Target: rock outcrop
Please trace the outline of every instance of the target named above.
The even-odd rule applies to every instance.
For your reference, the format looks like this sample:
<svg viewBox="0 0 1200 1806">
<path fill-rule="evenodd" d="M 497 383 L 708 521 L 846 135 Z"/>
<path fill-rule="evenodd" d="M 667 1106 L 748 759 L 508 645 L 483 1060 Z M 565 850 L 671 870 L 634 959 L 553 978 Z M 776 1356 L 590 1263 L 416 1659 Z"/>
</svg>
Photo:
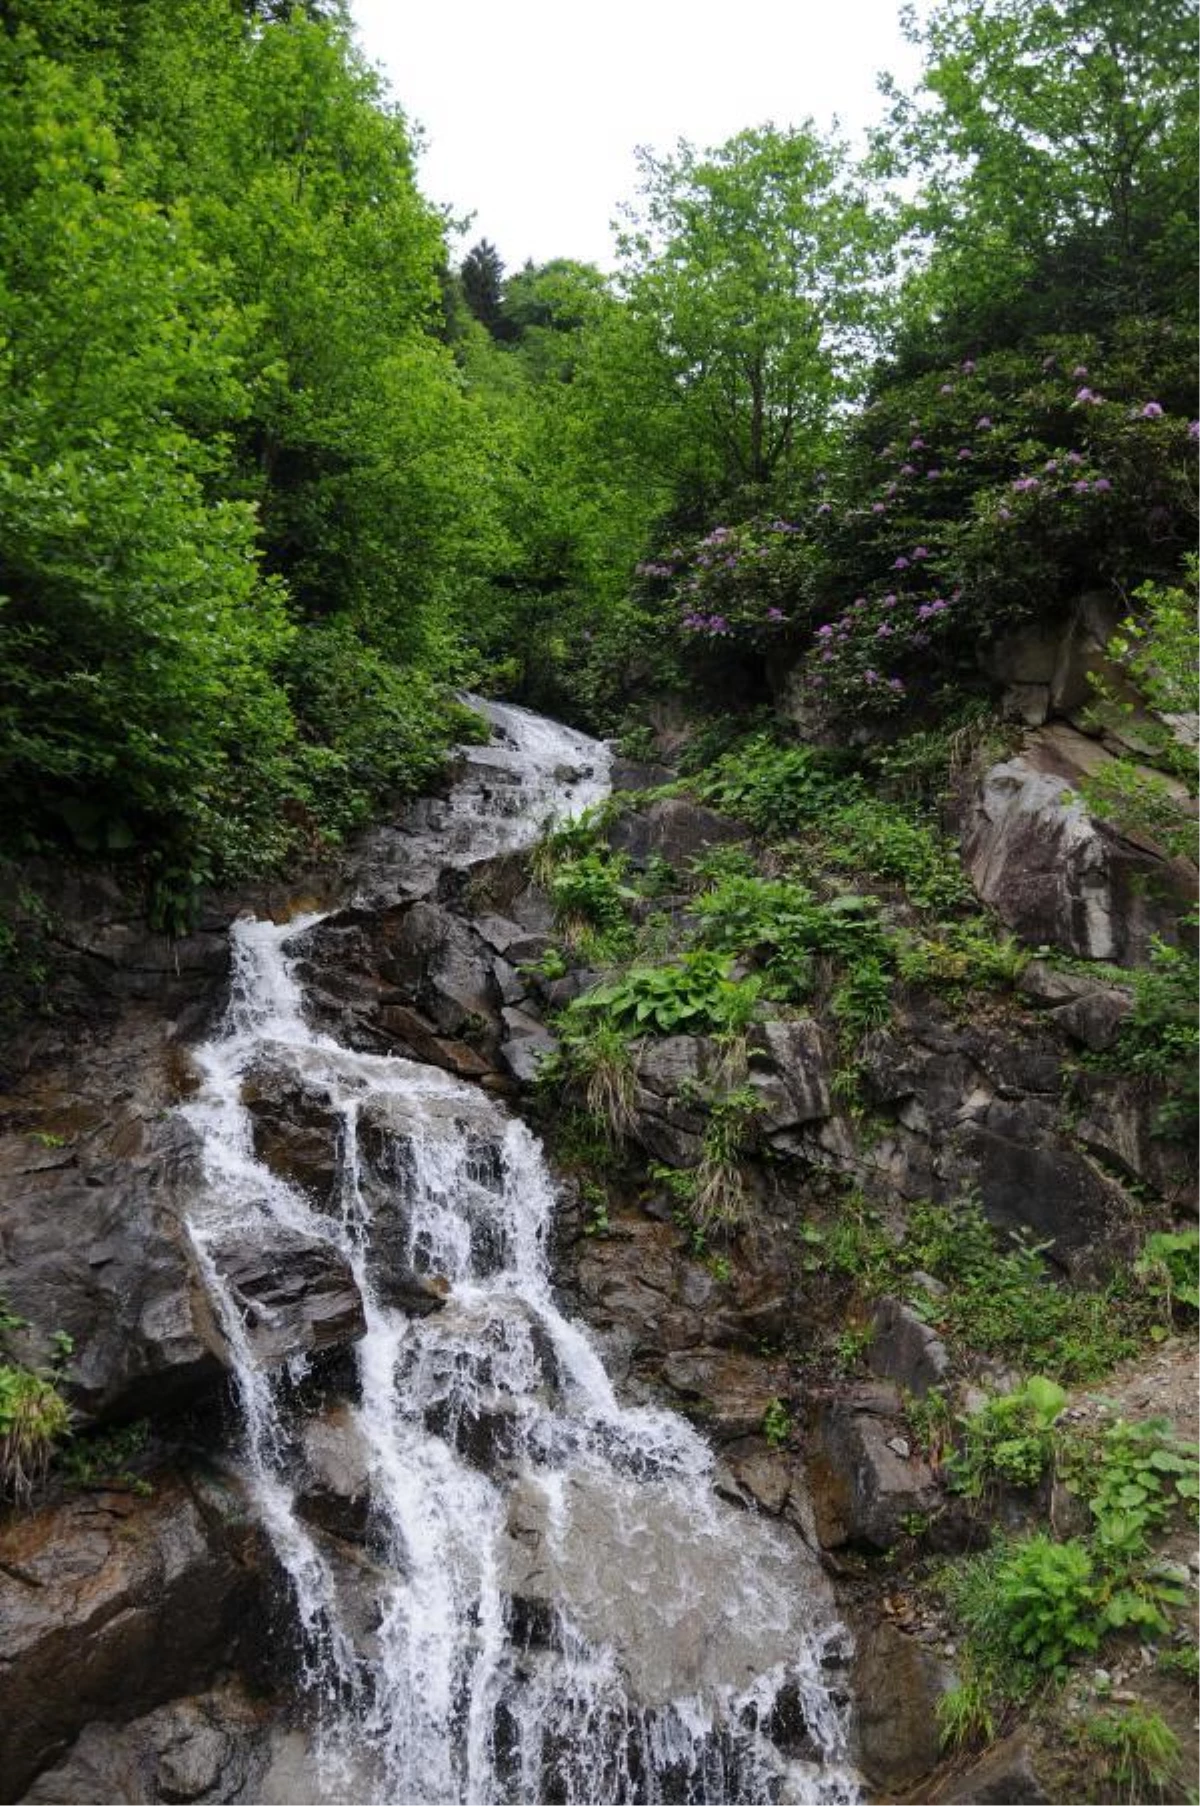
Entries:
<svg viewBox="0 0 1200 1806">
<path fill-rule="evenodd" d="M 5 1625 L 0 1665 L 0 1791 L 7 1800 L 19 1799 L 34 1775 L 56 1760 L 79 1731 L 96 1719 L 121 1723 L 206 1683 L 233 1660 L 254 1622 L 262 1552 L 233 1495 L 212 1485 L 199 1494 L 179 1477 L 161 1474 L 149 1498 L 116 1491 L 89 1494 L 26 1517 L 12 1517 L 0 1529 L 0 1620 Z"/>
<path fill-rule="evenodd" d="M 1079 784 L 1113 766 L 1113 757 L 1103 746 L 1067 725 L 1055 723 L 1027 734 L 1020 753 L 988 770 L 963 822 L 963 863 L 979 895 L 1027 944 L 1052 946 L 1083 958 L 1138 965 L 1147 959 L 1153 936 L 1176 939 L 1178 915 L 1196 900 L 1196 868 L 1189 860 L 1167 853 L 1152 841 L 1093 816 L 1079 792 Z"/>
</svg>

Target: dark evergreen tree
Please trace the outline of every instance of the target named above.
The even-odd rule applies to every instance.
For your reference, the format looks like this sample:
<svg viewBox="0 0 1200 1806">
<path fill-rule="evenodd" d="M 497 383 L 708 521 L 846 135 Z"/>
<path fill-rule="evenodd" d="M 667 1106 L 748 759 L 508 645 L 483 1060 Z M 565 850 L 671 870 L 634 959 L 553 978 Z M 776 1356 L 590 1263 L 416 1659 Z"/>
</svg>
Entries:
<svg viewBox="0 0 1200 1806">
<path fill-rule="evenodd" d="M 503 286 L 504 266 L 496 249 L 487 239 L 481 239 L 464 257 L 460 272 L 463 294 L 470 311 L 495 339 L 504 340 L 514 336 L 511 326 L 503 313 Z"/>
</svg>

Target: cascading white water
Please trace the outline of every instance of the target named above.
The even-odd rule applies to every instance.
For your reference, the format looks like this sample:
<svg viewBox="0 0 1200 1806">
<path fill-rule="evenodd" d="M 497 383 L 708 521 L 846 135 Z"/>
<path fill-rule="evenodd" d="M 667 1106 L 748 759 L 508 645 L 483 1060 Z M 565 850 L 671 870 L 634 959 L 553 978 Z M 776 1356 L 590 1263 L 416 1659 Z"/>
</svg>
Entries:
<svg viewBox="0 0 1200 1806">
<path fill-rule="evenodd" d="M 314 923 L 311 917 L 284 925 L 244 920 L 234 928 L 234 988 L 224 1028 L 198 1055 L 204 1086 L 186 1110 L 204 1140 L 205 1186 L 189 1226 L 225 1336 L 241 1400 L 246 1481 L 291 1590 L 300 1655 L 306 1798 L 403 1802 L 848 1801 L 857 1797 L 828 1675 L 844 1645 L 811 1559 L 794 1536 L 716 1499 L 710 1449 L 673 1413 L 621 1406 L 590 1339 L 555 1305 L 545 1253 L 554 1193 L 537 1139 L 478 1090 L 431 1067 L 349 1050 L 308 1028 L 287 945 Z M 230 1246 L 269 1248 L 300 1236 L 348 1264 L 364 1305 L 355 1419 L 370 1470 L 368 1552 L 358 1560 L 296 1510 L 302 1430 L 293 1369 L 269 1371 L 226 1259 Z M 266 1065 L 324 1100 L 340 1121 L 337 1194 L 326 1211 L 256 1160 L 243 1082 Z M 547 816 L 607 781 L 603 749 L 524 712 L 493 706 L 518 775 L 533 762 L 531 808 L 489 816 L 488 852 L 530 840 Z M 417 1317 L 388 1302 L 396 1263 L 445 1295 L 441 1308 Z M 480 820 L 477 789 L 467 811 Z"/>
</svg>

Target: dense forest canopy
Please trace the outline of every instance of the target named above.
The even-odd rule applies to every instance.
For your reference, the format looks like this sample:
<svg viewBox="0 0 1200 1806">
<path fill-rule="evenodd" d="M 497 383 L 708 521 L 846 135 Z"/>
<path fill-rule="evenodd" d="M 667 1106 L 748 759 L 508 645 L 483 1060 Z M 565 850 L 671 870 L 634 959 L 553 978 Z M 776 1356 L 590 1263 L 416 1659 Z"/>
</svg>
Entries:
<svg viewBox="0 0 1200 1806">
<path fill-rule="evenodd" d="M 426 781 L 468 727 L 455 687 L 489 685 L 609 731 L 637 724 L 637 698 L 673 689 L 761 699 L 769 666 L 805 669 L 815 702 L 865 713 L 939 707 L 976 685 L 978 641 L 1098 586 L 1126 599 L 1145 582 L 1177 583 L 1194 533 L 1195 18 L 1185 0 L 941 0 L 919 28 L 926 72 L 916 93 L 893 91 L 865 163 L 813 126 L 750 125 L 723 146 L 642 153 L 642 191 L 627 211 L 617 274 L 564 260 L 510 272 L 486 240 L 451 269 L 445 220 L 423 197 L 410 127 L 358 51 L 342 5 L 206 0 L 2 0 L 0 22 L 0 769 L 6 802 L 0 851 L 10 870 L 33 854 L 103 859 L 143 891 L 155 921 L 181 927 L 205 884 L 256 874 L 337 840 L 387 798 Z"/>
</svg>

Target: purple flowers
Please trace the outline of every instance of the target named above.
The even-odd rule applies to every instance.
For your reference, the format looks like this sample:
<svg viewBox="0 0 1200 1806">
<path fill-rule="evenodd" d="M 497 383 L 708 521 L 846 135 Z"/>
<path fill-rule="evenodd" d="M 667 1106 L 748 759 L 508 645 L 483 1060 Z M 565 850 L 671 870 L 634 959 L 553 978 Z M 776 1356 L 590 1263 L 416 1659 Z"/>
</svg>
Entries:
<svg viewBox="0 0 1200 1806">
<path fill-rule="evenodd" d="M 884 514 L 886 510 L 885 502 L 877 501 L 872 504 L 872 512 L 877 515 Z"/>
<path fill-rule="evenodd" d="M 904 555 L 899 555 L 893 564 L 892 569 L 897 570 L 905 570 L 909 568 L 909 560 Z"/>
<path fill-rule="evenodd" d="M 673 577 L 675 573 L 673 567 L 666 564 L 654 562 L 641 562 L 635 566 L 635 574 L 639 575 L 665 579 Z"/>
<path fill-rule="evenodd" d="M 976 370 L 976 365 L 973 359 L 965 359 L 960 367 L 963 374 L 970 375 L 974 374 Z"/>
<path fill-rule="evenodd" d="M 1148 401 L 1139 412 L 1143 419 L 1157 419 L 1163 416 L 1164 411 L 1161 405 L 1155 401 Z"/>
<path fill-rule="evenodd" d="M 1026 476 L 1013 480 L 1012 489 L 1016 492 L 1021 493 L 1033 491 L 1040 487 L 1040 480 L 1034 476 Z"/>
<path fill-rule="evenodd" d="M 911 440 L 909 448 L 911 450 L 925 449 L 925 442 L 923 438 L 918 435 Z"/>
<path fill-rule="evenodd" d="M 831 504 L 827 502 L 821 502 L 815 511 L 819 515 L 823 515 L 828 514 L 832 511 Z"/>
<path fill-rule="evenodd" d="M 785 618 L 783 611 L 775 607 L 770 607 L 766 613 L 766 619 L 771 622 L 775 623 L 782 622 Z"/>
<path fill-rule="evenodd" d="M 983 414 L 976 422 L 976 430 L 983 431 L 991 429 L 993 424 L 991 417 Z"/>
<path fill-rule="evenodd" d="M 1188 423 L 1187 432 L 1188 436 L 1192 441 L 1200 440 L 1200 420 L 1194 420 Z"/>
<path fill-rule="evenodd" d="M 916 467 L 910 464 L 906 464 L 901 467 L 900 474 L 906 477 L 916 476 L 917 472 Z"/>
<path fill-rule="evenodd" d="M 926 473 L 926 480 L 937 480 L 941 478 L 942 472 L 940 468 L 931 468 Z"/>
<path fill-rule="evenodd" d="M 816 638 L 826 640 L 833 637 L 834 629 L 832 625 L 825 624 L 816 629 Z"/>
<path fill-rule="evenodd" d="M 1103 476 L 1095 480 L 1092 485 L 1093 493 L 1104 493 L 1110 491 L 1112 487 L 1111 481 Z"/>
<path fill-rule="evenodd" d="M 1071 375 L 1073 381 L 1082 382 L 1086 380 L 1088 376 L 1088 370 L 1086 366 L 1080 364 L 1073 369 Z"/>
<path fill-rule="evenodd" d="M 1093 391 L 1089 387 L 1083 386 L 1077 392 L 1074 399 L 1077 405 L 1097 405 L 1103 403 L 1103 397 Z"/>
<path fill-rule="evenodd" d="M 940 597 L 921 605 L 918 609 L 916 618 L 920 621 L 928 621 L 947 609 L 948 603 Z"/>
<path fill-rule="evenodd" d="M 956 454 L 959 461 L 964 461 L 972 459 L 974 454 L 970 448 L 966 447 L 961 447 Z"/>
<path fill-rule="evenodd" d="M 914 561 L 926 559 L 930 556 L 928 548 L 923 545 L 919 545 L 913 549 L 911 556 Z"/>
</svg>

